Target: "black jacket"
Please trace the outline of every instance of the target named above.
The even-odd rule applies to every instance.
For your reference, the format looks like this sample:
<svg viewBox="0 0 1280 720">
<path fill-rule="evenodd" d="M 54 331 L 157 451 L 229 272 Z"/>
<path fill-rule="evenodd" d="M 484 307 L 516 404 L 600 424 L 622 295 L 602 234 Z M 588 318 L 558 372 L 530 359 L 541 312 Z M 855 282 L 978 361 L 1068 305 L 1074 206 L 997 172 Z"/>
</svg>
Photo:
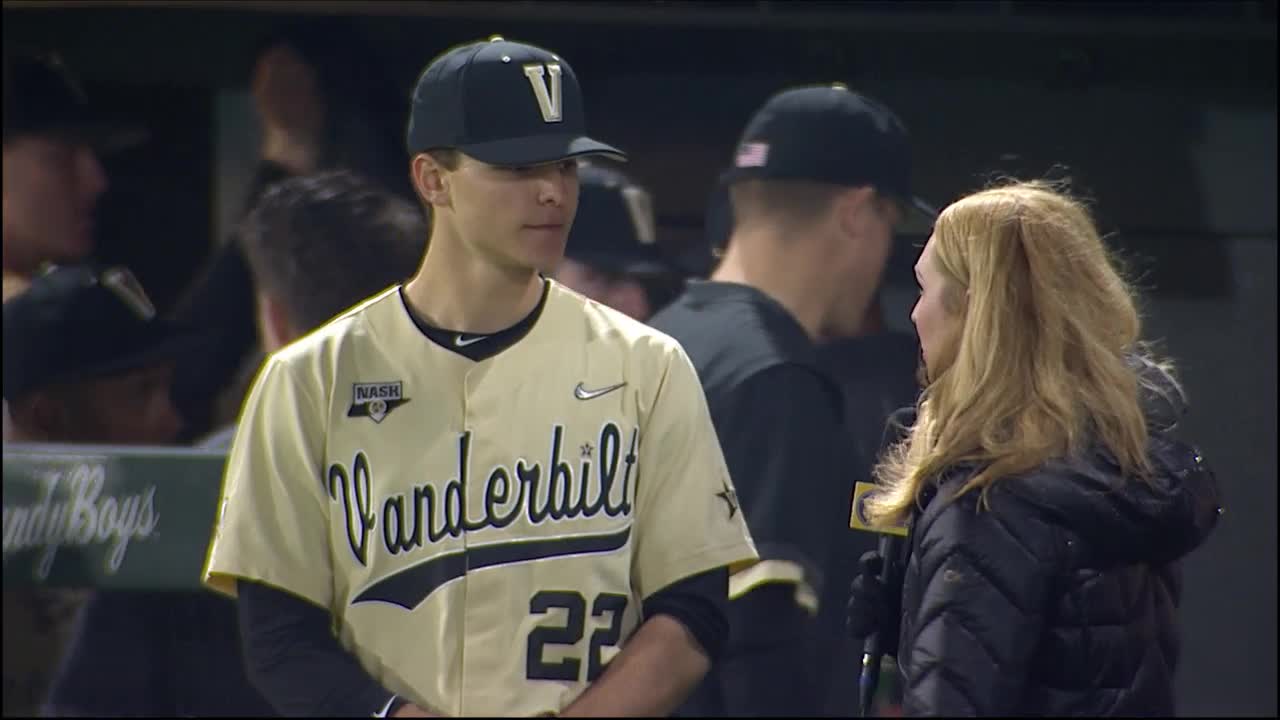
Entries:
<svg viewBox="0 0 1280 720">
<path fill-rule="evenodd" d="M 1169 397 L 1149 396 L 1150 455 L 1157 470 L 1153 483 L 1122 479 L 1117 467 L 1103 451 L 1069 461 L 1054 461 L 1025 476 L 997 481 L 988 494 L 990 508 L 977 512 L 977 492 L 953 498 L 973 468 L 950 471 L 923 499 L 923 508 L 913 520 L 903 584 L 899 666 L 903 677 L 903 710 L 906 715 L 1003 715 L 1173 716 L 1173 678 L 1180 646 L 1176 612 L 1180 595 L 1180 559 L 1204 542 L 1220 515 L 1217 480 L 1196 451 L 1167 434 L 1183 408 Z"/>
</svg>

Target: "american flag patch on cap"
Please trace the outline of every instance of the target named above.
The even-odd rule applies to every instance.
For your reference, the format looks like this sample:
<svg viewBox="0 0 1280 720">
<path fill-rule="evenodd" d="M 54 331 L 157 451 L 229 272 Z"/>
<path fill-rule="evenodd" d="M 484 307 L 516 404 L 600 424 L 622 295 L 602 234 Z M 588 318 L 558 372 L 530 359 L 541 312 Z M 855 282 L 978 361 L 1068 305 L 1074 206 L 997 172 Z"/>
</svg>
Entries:
<svg viewBox="0 0 1280 720">
<path fill-rule="evenodd" d="M 735 160 L 735 166 L 740 168 L 755 167 L 762 167 L 766 164 L 769 147 L 767 143 L 754 142 L 742 144 L 739 148 Z"/>
</svg>

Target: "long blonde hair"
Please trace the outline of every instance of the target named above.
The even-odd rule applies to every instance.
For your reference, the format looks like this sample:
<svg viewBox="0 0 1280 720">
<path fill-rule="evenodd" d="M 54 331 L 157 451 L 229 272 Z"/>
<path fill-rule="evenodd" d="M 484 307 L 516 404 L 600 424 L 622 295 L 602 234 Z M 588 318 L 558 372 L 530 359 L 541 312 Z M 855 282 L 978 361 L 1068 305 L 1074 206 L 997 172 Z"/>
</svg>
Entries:
<svg viewBox="0 0 1280 720">
<path fill-rule="evenodd" d="M 1141 322 L 1133 293 L 1106 248 L 1086 206 L 1046 182 L 1013 182 L 974 193 L 949 206 L 938 218 L 934 232 L 934 259 L 951 296 L 946 305 L 961 324 L 951 365 L 942 370 L 919 397 L 917 419 L 904 441 L 891 448 L 874 472 L 884 491 L 868 502 L 868 515 L 876 523 L 900 522 L 911 512 L 926 484 L 951 467 L 971 463 L 978 469 L 957 493 L 981 490 L 981 502 L 994 481 L 1030 470 L 1052 458 L 1068 456 L 1095 442 L 1108 450 L 1125 473 L 1140 477 L 1149 475 L 1146 422 L 1138 399 L 1139 377 L 1126 358 L 1144 351 L 1140 343 Z"/>
</svg>

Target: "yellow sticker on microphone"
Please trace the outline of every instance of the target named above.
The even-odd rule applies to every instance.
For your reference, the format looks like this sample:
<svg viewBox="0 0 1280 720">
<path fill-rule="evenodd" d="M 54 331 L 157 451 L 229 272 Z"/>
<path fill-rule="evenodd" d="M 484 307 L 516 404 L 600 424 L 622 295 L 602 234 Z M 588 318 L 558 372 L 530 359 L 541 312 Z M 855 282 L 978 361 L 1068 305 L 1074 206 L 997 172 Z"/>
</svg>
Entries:
<svg viewBox="0 0 1280 720">
<path fill-rule="evenodd" d="M 891 534 L 905 537 L 909 533 L 905 522 L 889 526 L 876 526 L 871 523 L 866 514 L 866 502 L 869 496 L 881 490 L 875 483 L 857 482 L 853 494 L 850 522 L 850 528 L 870 532 Z"/>
</svg>

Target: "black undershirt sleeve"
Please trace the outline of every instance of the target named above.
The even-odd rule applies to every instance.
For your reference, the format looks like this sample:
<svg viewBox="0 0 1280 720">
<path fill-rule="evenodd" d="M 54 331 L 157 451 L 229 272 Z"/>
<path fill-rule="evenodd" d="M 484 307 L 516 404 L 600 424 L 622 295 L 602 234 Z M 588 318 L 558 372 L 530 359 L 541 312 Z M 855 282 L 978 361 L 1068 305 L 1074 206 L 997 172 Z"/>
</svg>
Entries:
<svg viewBox="0 0 1280 720">
<path fill-rule="evenodd" d="M 728 641 L 729 627 L 727 615 L 729 576 L 727 567 L 719 567 L 675 582 L 646 599 L 643 604 L 643 616 L 649 618 L 659 614 L 665 614 L 680 622 L 697 640 L 710 660 L 714 662 L 721 657 Z"/>
<path fill-rule="evenodd" d="M 238 606 L 240 630 L 248 673 L 254 685 L 281 715 L 291 717 L 369 717 L 384 713 L 388 715 L 402 703 L 368 674 L 355 657 L 341 646 L 331 630 L 331 617 L 327 611 L 289 593 L 258 583 L 241 580 L 238 584 Z"/>
</svg>

